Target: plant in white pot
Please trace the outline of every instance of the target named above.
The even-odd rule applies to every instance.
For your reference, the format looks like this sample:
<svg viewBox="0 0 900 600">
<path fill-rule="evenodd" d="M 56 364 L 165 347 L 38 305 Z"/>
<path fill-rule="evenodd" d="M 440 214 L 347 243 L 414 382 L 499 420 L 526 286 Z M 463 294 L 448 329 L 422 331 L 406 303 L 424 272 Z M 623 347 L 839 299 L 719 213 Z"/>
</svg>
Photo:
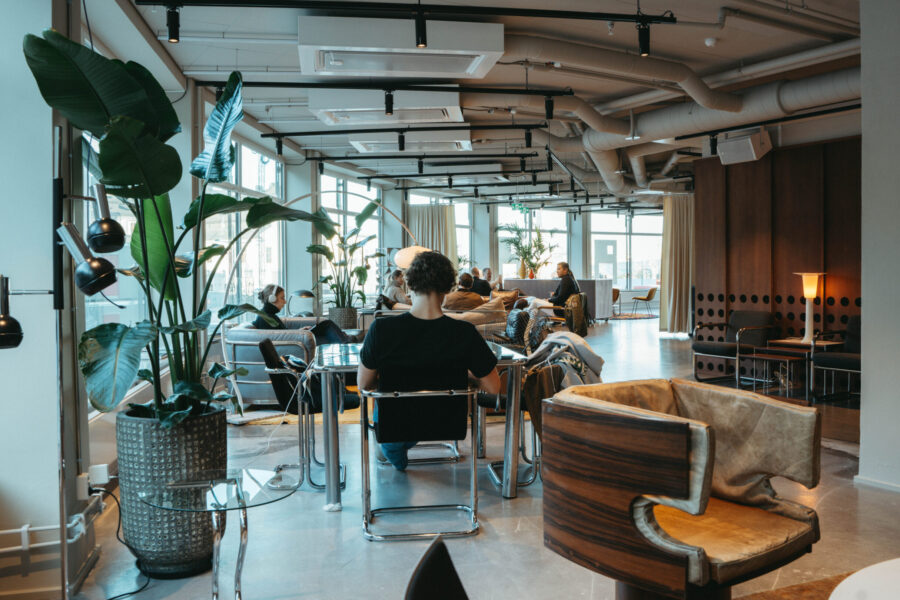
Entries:
<svg viewBox="0 0 900 600">
<path fill-rule="evenodd" d="M 324 209 L 320 209 L 315 214 L 314 227 L 324 239 L 324 244 L 311 244 L 306 248 L 310 254 L 322 256 L 330 272 L 320 277 L 318 284 L 328 289 L 334 297 L 328 301 L 332 304 L 327 317 L 343 329 L 354 329 L 357 324 L 357 313 L 354 304 L 358 298 L 363 304 L 367 299 L 363 289 L 371 267 L 370 261 L 384 255 L 380 252 L 375 252 L 369 255 L 365 255 L 365 245 L 376 237 L 375 234 L 360 238 L 363 225 L 375 212 L 379 206 L 379 200 L 370 202 L 355 218 L 356 227 L 344 235 L 337 224 L 332 221 Z"/>
<path fill-rule="evenodd" d="M 226 392 L 215 393 L 216 381 L 235 372 L 218 363 L 207 364 L 213 338 L 225 322 L 247 313 L 263 314 L 250 304 L 222 306 L 217 312 L 218 323 L 209 331 L 213 314 L 206 304 L 214 274 L 237 241 L 247 233 L 278 220 L 316 220 L 315 216 L 277 204 L 267 197 L 238 199 L 206 192 L 208 184 L 227 180 L 235 161 L 230 132 L 242 117 L 241 74 L 233 72 L 204 129 L 205 149 L 191 164 L 190 173 L 201 181 L 201 195 L 192 202 L 176 232 L 168 193 L 182 178 L 182 166 L 178 153 L 165 142 L 181 130 L 174 108 L 153 76 L 138 63 L 110 60 L 48 29 L 41 37 L 26 35 L 23 44 L 24 55 L 45 101 L 69 120 L 70 124 L 99 138 L 98 163 L 106 190 L 124 203 L 137 219 L 129 244 L 136 266 L 118 272 L 137 279 L 146 298 L 147 318 L 135 324 L 107 323 L 84 332 L 78 346 L 78 359 L 91 405 L 103 412 L 117 409 L 136 380 L 146 380 L 152 387 L 152 401 L 117 413 L 117 445 L 124 539 L 137 557 L 140 568 L 151 575 L 171 577 L 189 575 L 211 567 L 212 530 L 205 514 L 164 511 L 141 503 L 137 495 L 147 483 L 193 477 L 198 472 L 226 468 L 227 456 L 224 410 L 218 403 L 235 400 Z M 201 226 L 209 216 L 244 211 L 246 227 L 226 245 L 201 246 Z M 145 352 L 147 368 L 140 368 Z M 183 293 L 182 286 L 197 293 Z M 204 281 L 202 269 L 209 267 Z"/>
</svg>

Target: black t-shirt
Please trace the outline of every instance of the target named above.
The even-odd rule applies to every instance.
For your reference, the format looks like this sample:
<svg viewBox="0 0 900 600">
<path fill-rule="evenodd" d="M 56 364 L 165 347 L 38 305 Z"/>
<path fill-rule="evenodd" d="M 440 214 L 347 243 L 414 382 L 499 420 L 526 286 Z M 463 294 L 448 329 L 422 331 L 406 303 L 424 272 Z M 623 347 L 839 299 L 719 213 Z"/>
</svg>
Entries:
<svg viewBox="0 0 900 600">
<path fill-rule="evenodd" d="M 461 389 L 466 387 L 468 370 L 477 378 L 487 376 L 497 364 L 497 359 L 473 324 L 445 316 L 431 320 L 420 319 L 406 313 L 401 315 L 376 319 L 369 328 L 360 353 L 360 360 L 364 366 L 379 372 L 379 390 L 400 391 L 432 389 Z"/>
<path fill-rule="evenodd" d="M 570 272 L 561 277 L 558 285 L 554 293 L 549 299 L 552 304 L 561 307 L 565 305 L 567 299 L 572 295 L 580 292 L 579 286 Z"/>
<path fill-rule="evenodd" d="M 490 283 L 483 279 L 479 278 L 473 278 L 473 284 L 471 288 L 472 291 L 482 296 L 491 296 L 491 288 Z"/>
</svg>

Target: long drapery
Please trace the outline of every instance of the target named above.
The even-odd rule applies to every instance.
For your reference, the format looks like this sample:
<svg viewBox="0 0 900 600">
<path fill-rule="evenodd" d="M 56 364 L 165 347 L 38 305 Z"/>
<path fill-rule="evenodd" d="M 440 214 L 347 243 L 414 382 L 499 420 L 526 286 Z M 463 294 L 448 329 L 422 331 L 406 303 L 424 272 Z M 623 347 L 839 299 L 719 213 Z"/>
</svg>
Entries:
<svg viewBox="0 0 900 600">
<path fill-rule="evenodd" d="M 416 237 L 419 245 L 439 252 L 450 258 L 455 267 L 458 261 L 454 207 L 450 205 L 429 204 L 427 205 L 413 205 L 408 207 L 409 223 L 410 229 Z"/>
<path fill-rule="evenodd" d="M 691 319 L 690 308 L 693 258 L 693 196 L 672 196 L 664 198 L 664 216 L 662 248 L 660 310 L 660 330 L 675 333 L 689 332 Z"/>
</svg>

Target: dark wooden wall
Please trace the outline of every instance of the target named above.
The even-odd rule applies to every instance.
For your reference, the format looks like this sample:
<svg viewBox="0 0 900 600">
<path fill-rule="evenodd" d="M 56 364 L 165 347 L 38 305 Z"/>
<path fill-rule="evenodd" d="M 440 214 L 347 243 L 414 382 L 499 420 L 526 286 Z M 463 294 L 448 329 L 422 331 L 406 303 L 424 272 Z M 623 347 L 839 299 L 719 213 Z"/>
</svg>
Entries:
<svg viewBox="0 0 900 600">
<path fill-rule="evenodd" d="M 816 303 L 815 329 L 839 329 L 849 316 L 860 313 L 861 229 L 861 138 L 776 149 L 757 161 L 724 167 L 716 157 L 695 161 L 695 225 L 694 306 L 695 321 L 724 322 L 732 310 L 772 310 L 783 336 L 799 336 L 805 333 L 805 306 L 800 278 L 794 272 L 826 272 Z M 701 372 L 721 374 L 729 368 L 720 361 L 701 360 Z M 724 330 L 702 330 L 699 335 L 704 339 L 724 340 Z"/>
</svg>

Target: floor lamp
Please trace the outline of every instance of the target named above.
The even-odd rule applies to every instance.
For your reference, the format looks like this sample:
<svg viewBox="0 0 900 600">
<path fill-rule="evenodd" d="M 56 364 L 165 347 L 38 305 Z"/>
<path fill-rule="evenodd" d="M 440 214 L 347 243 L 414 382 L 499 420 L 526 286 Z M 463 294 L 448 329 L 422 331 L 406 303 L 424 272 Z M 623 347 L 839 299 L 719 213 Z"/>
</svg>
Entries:
<svg viewBox="0 0 900 600">
<path fill-rule="evenodd" d="M 801 341 L 804 344 L 812 344 L 814 337 L 814 301 L 817 296 L 819 277 L 825 275 L 825 273 L 811 272 L 798 272 L 794 274 L 802 276 L 803 295 L 806 300 L 805 327 L 805 334 Z"/>
</svg>

